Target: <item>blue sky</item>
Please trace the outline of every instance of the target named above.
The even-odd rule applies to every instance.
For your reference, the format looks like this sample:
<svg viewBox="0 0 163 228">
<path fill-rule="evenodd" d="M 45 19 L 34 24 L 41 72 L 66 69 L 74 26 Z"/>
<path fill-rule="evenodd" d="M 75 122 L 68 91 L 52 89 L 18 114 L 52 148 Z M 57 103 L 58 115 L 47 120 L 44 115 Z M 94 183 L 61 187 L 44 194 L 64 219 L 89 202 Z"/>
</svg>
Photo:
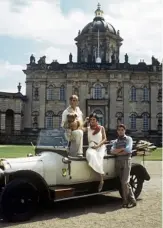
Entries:
<svg viewBox="0 0 163 228">
<path fill-rule="evenodd" d="M 47 55 L 47 62 L 51 62 L 54 59 L 58 59 L 59 62 L 67 62 L 69 53 L 72 52 L 74 57 L 74 62 L 76 59 L 76 48 L 74 39 L 77 34 L 79 29 L 81 30 L 88 22 L 92 21 L 97 5 L 98 1 L 92 0 L 84 0 L 80 1 L 74 0 L 0 0 L 0 91 L 9 91 L 16 92 L 19 80 L 23 85 L 22 92 L 25 93 L 25 76 L 22 71 L 26 66 L 32 53 L 36 56 L 36 60 L 43 55 Z M 120 33 L 124 40 L 121 50 L 120 60 L 123 61 L 125 52 L 128 52 L 130 63 L 138 63 L 140 59 L 144 59 L 145 62 L 150 63 L 152 54 L 161 61 L 161 0 L 124 0 L 100 0 L 101 6 L 104 11 L 105 19 L 115 27 Z"/>
</svg>

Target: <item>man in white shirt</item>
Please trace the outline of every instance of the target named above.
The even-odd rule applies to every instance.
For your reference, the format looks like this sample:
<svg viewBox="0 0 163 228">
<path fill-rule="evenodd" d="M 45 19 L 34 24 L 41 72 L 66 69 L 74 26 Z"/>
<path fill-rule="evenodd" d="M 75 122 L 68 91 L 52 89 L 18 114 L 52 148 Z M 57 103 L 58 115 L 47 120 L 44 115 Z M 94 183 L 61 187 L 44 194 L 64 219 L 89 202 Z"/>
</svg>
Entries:
<svg viewBox="0 0 163 228">
<path fill-rule="evenodd" d="M 79 107 L 78 106 L 78 96 L 74 95 L 73 95 L 69 98 L 70 106 L 66 109 L 65 109 L 62 115 L 62 119 L 61 126 L 62 127 L 66 129 L 66 135 L 67 139 L 71 142 L 70 147 L 70 151 L 72 156 L 83 156 L 83 130 L 79 129 L 72 131 L 72 132 L 65 128 L 65 126 L 67 119 L 67 115 L 70 113 L 75 113 L 77 116 L 77 120 L 83 122 L 83 114 Z"/>
<path fill-rule="evenodd" d="M 64 125 L 67 120 L 67 115 L 70 113 L 75 113 L 77 116 L 77 120 L 82 121 L 83 121 L 83 114 L 82 112 L 78 106 L 78 96 L 74 95 L 72 95 L 69 99 L 70 106 L 67 109 L 66 108 L 62 114 L 62 118 L 61 127 L 64 127 Z"/>
</svg>

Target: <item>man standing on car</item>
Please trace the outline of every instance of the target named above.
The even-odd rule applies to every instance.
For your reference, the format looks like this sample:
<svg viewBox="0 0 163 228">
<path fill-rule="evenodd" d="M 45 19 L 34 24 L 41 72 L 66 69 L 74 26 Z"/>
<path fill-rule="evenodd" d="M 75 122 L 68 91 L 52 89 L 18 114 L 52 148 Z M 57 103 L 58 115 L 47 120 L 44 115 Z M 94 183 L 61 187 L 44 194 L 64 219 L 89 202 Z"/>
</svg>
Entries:
<svg viewBox="0 0 163 228">
<path fill-rule="evenodd" d="M 126 128 L 125 125 L 121 124 L 117 126 L 117 128 L 118 138 L 115 140 L 112 146 L 111 151 L 112 154 L 116 155 L 115 167 L 116 169 L 117 175 L 119 176 L 121 183 L 122 189 L 123 207 L 128 207 L 128 206 L 132 207 L 136 206 L 136 200 L 133 193 L 130 183 L 129 184 L 130 180 L 131 163 L 131 159 L 132 151 L 133 141 L 131 137 L 126 135 L 125 132 L 126 132 Z"/>
<path fill-rule="evenodd" d="M 70 142 L 70 151 L 72 156 L 83 156 L 83 130 L 80 129 L 69 132 L 67 128 L 66 130 L 66 134 L 67 138 Z M 77 116 L 77 120 L 81 122 L 83 122 L 83 114 L 79 107 L 78 106 L 78 96 L 76 95 L 72 95 L 69 99 L 69 104 L 70 104 L 68 108 L 64 110 L 63 115 L 62 113 L 62 118 L 61 127 L 65 128 L 65 124 L 67 120 L 67 115 L 71 113 L 75 113 Z"/>
</svg>

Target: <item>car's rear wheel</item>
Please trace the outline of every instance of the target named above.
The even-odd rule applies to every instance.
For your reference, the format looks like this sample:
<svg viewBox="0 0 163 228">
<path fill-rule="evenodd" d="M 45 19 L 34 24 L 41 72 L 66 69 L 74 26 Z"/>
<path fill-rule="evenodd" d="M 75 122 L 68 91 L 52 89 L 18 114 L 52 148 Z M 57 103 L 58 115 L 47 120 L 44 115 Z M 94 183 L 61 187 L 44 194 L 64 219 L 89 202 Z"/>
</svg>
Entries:
<svg viewBox="0 0 163 228">
<path fill-rule="evenodd" d="M 140 176 L 136 169 L 132 169 L 131 171 L 130 178 L 130 184 L 132 188 L 133 194 L 134 192 L 135 199 L 137 199 L 141 193 L 143 186 L 143 182 L 145 181 L 141 178 L 140 177 Z M 122 198 L 122 189 L 120 185 L 119 192 Z"/>
<path fill-rule="evenodd" d="M 16 179 L 12 181 L 4 188 L 4 189 L 1 195 L 0 204 L 1 212 L 4 220 L 15 222 L 29 220 L 35 213 L 38 205 L 39 199 L 37 190 L 35 186 L 31 183 L 27 181 L 20 179 Z"/>
</svg>

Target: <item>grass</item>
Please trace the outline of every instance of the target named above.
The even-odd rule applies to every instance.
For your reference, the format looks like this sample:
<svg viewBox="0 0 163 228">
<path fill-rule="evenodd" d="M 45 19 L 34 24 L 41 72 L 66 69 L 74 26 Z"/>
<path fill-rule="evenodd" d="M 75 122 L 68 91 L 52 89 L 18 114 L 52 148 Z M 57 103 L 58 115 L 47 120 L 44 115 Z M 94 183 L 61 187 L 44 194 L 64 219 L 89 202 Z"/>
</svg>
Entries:
<svg viewBox="0 0 163 228">
<path fill-rule="evenodd" d="M 34 154 L 34 148 L 31 146 L 25 146 L 9 145 L 3 145 L 5 146 L 0 146 L 0 158 L 13 158 L 26 157 L 28 153 L 30 153 Z"/>
<path fill-rule="evenodd" d="M 163 152 L 162 148 L 157 148 L 157 149 L 150 154 L 151 155 L 145 156 L 145 161 L 162 161 L 162 156 Z"/>
<path fill-rule="evenodd" d="M 34 148 L 31 146 L 26 146 L 10 145 L 3 145 L 5 146 L 0 146 L 0 158 L 13 158 L 26 157 L 28 153 L 34 154 Z M 146 156 L 145 157 L 145 161 L 162 161 L 162 148 L 158 148 L 157 150 L 153 151 L 150 155 Z"/>
</svg>

